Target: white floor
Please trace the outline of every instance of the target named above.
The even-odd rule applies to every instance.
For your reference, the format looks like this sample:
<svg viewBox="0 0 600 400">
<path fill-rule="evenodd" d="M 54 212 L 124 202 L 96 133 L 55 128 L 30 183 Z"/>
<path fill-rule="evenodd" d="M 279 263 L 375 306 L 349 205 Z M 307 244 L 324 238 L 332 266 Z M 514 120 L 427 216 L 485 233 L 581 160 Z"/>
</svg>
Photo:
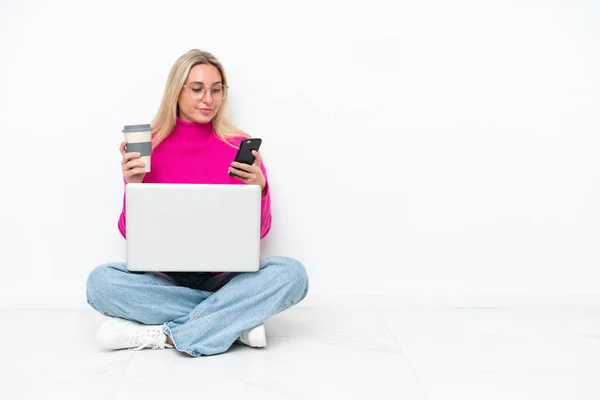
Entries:
<svg viewBox="0 0 600 400">
<path fill-rule="evenodd" d="M 252 399 L 422 399 L 437 400 L 460 399 L 528 399 L 600 399 L 600 309 L 507 309 L 481 308 L 396 310 L 392 309 L 358 310 L 313 306 L 291 309 L 267 321 L 268 345 L 267 349 L 254 349 L 235 344 L 226 354 L 208 357 L 192 358 L 172 350 L 116 351 L 100 351 L 93 340 L 94 331 L 105 318 L 91 310 L 0 310 L 0 392 L 5 399 L 156 399 L 179 398 Z"/>
</svg>

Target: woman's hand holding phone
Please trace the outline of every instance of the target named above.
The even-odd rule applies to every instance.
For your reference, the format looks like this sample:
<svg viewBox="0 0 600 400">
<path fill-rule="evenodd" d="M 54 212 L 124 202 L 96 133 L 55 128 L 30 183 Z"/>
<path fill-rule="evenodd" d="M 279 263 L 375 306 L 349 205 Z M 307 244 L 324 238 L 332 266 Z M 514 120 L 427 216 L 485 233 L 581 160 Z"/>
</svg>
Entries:
<svg viewBox="0 0 600 400">
<path fill-rule="evenodd" d="M 266 187 L 266 180 L 260 167 L 262 159 L 259 152 L 253 149 L 252 154 L 255 158 L 254 163 L 250 165 L 251 164 L 242 163 L 234 161 L 228 170 L 229 174 L 242 181 L 247 184 L 252 184 L 259 185 L 263 194 Z"/>
</svg>

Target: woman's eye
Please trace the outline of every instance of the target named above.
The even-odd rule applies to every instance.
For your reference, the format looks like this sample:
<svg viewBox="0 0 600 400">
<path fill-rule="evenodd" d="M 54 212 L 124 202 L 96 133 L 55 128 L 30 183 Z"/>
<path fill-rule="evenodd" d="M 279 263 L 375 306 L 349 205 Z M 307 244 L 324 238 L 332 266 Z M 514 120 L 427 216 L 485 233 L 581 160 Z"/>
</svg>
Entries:
<svg viewBox="0 0 600 400">
<path fill-rule="evenodd" d="M 200 93 L 205 89 L 203 88 L 191 88 L 191 90 L 195 93 Z"/>
</svg>

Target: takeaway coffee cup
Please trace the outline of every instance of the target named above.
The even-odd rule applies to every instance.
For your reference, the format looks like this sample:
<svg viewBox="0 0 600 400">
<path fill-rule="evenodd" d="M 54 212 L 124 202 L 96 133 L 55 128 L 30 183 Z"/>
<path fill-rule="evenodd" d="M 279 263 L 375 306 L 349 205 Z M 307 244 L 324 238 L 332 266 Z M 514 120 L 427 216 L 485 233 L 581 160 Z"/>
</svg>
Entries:
<svg viewBox="0 0 600 400">
<path fill-rule="evenodd" d="M 150 158 L 152 147 L 151 137 L 152 129 L 149 124 L 144 124 L 142 125 L 125 125 L 123 131 L 124 136 L 127 143 L 126 146 L 126 152 L 138 152 L 142 154 L 140 159 L 145 165 L 145 172 L 151 172 Z"/>
</svg>

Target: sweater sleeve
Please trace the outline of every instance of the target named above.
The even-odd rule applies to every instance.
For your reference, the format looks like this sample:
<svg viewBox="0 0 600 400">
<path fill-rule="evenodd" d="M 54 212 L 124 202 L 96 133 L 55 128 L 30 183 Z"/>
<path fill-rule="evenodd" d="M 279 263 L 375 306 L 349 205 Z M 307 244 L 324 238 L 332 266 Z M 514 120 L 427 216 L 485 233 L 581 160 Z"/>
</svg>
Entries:
<svg viewBox="0 0 600 400">
<path fill-rule="evenodd" d="M 122 211 L 118 220 L 118 228 L 122 236 L 126 239 L 126 200 L 125 187 L 127 183 L 124 177 L 124 187 L 123 200 L 123 204 Z"/>
<path fill-rule="evenodd" d="M 266 170 L 263 163 L 261 163 L 260 167 L 265 177 L 266 183 L 264 194 L 261 199 L 261 230 L 260 239 L 264 238 L 270 230 L 272 217 L 271 216 L 271 207 L 270 190 Z"/>
</svg>

